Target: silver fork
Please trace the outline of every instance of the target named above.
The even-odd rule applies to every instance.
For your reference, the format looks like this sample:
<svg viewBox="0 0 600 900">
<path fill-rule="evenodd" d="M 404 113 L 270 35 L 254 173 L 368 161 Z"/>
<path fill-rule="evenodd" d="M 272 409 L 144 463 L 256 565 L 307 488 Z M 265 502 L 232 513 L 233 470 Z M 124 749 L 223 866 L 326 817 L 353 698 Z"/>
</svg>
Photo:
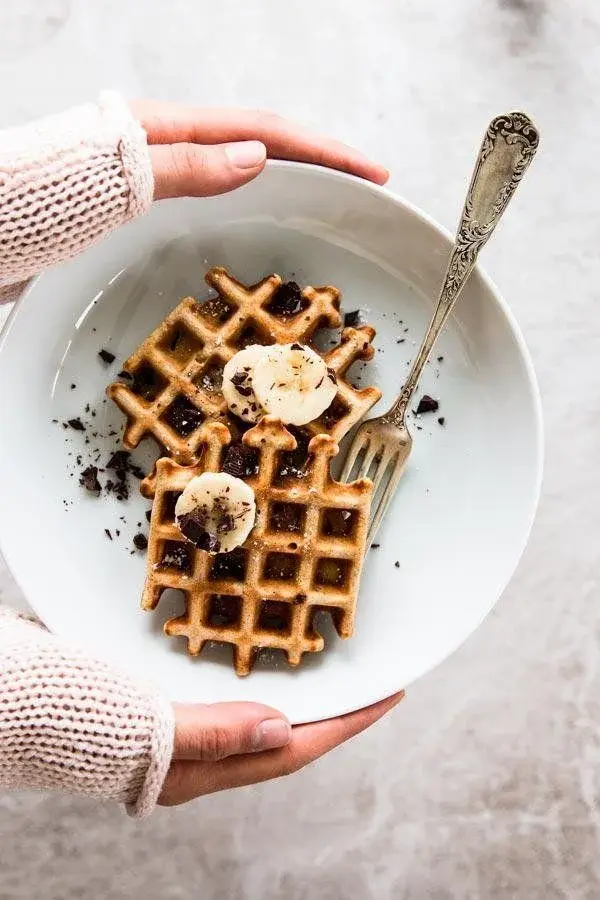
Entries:
<svg viewBox="0 0 600 900">
<path fill-rule="evenodd" d="M 406 414 L 423 370 L 435 343 L 476 263 L 479 252 L 492 234 L 538 147 L 539 133 L 532 121 L 523 112 L 512 112 L 495 117 L 488 127 L 478 154 L 437 305 L 425 336 L 398 399 L 388 412 L 361 425 L 356 434 L 344 464 L 341 481 L 349 481 L 355 466 L 359 462 L 356 477 L 367 477 L 374 464 L 374 498 L 387 475 L 388 480 L 373 511 L 367 539 L 367 548 L 371 544 L 404 471 L 412 446 L 412 438 L 406 425 Z"/>
</svg>

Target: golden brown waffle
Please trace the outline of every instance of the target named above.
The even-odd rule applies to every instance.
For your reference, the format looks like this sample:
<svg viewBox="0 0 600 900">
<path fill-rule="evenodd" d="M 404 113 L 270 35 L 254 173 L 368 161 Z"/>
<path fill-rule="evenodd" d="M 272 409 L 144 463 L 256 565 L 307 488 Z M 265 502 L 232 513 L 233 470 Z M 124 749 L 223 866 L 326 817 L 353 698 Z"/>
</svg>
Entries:
<svg viewBox="0 0 600 900">
<path fill-rule="evenodd" d="M 155 608 L 164 589 L 171 588 L 185 592 L 186 613 L 164 624 L 166 634 L 187 637 L 189 654 L 197 655 L 208 640 L 233 645 L 236 674 L 248 675 L 258 652 L 265 647 L 284 651 L 290 665 L 298 665 L 303 653 L 323 650 L 324 639 L 315 629 L 314 617 L 317 611 L 328 610 L 340 637 L 347 638 L 352 634 L 361 567 L 365 546 L 372 486 L 366 479 L 347 484 L 335 483 L 330 476 L 330 460 L 339 450 L 332 437 L 320 434 L 311 439 L 302 476 L 289 474 L 296 440 L 278 420 L 267 416 L 243 436 L 242 442 L 232 443 L 228 429 L 219 422 L 206 422 L 199 432 L 200 463 L 185 468 L 168 458 L 158 460 L 148 548 L 147 575 L 141 606 L 148 611 Z M 231 461 L 242 444 L 245 450 L 245 480 L 255 491 L 257 511 L 256 525 L 243 547 L 226 554 L 210 555 L 185 541 L 175 523 L 174 508 L 178 496 L 192 478 L 206 471 L 231 471 Z"/>
<path fill-rule="evenodd" d="M 251 343 L 307 343 L 319 326 L 337 327 L 341 324 L 339 291 L 331 286 L 319 288 L 306 287 L 302 292 L 302 309 L 294 315 L 283 315 L 272 311 L 282 280 L 278 275 L 272 275 L 247 288 L 221 268 L 214 268 L 206 274 L 206 282 L 217 290 L 218 297 L 200 303 L 190 297 L 181 301 L 124 364 L 124 371 L 130 376 L 129 383 L 112 383 L 107 392 L 128 417 L 123 442 L 130 449 L 136 447 L 144 436 L 151 435 L 157 440 L 164 453 L 183 465 L 196 464 L 201 443 L 202 423 L 208 419 L 219 419 L 227 423 L 235 433 L 239 422 L 229 415 L 220 387 L 223 366 L 238 351 Z M 344 329 L 340 344 L 322 355 L 337 376 L 338 392 L 331 405 L 307 430 L 312 434 L 328 432 L 337 442 L 359 421 L 382 395 L 376 387 L 355 388 L 343 377 L 354 361 L 371 359 L 373 352 L 371 343 L 376 331 L 368 326 Z"/>
</svg>

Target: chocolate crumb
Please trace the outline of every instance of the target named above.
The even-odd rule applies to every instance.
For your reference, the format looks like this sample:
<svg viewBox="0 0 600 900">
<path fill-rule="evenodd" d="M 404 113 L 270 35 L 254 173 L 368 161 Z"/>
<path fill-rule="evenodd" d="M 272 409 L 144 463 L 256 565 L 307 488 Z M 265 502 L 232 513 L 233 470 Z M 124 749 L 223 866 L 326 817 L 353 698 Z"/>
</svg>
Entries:
<svg viewBox="0 0 600 900">
<path fill-rule="evenodd" d="M 127 380 L 133 380 L 133 375 L 125 370 L 121 370 L 116 377 L 121 378 Z"/>
<path fill-rule="evenodd" d="M 133 539 L 133 543 L 136 549 L 141 551 L 146 550 L 148 543 L 146 536 L 141 533 L 137 533 Z"/>
<path fill-rule="evenodd" d="M 76 389 L 76 385 L 75 383 L 71 383 L 70 385 L 70 389 L 72 390 Z"/>
<path fill-rule="evenodd" d="M 98 352 L 98 356 L 102 359 L 102 361 L 109 365 L 113 363 L 115 359 L 115 355 L 103 348 Z"/>
<path fill-rule="evenodd" d="M 401 344 L 405 342 L 405 339 L 403 338 L 399 338 L 401 339 L 397 339 L 396 343 L 399 344 Z"/>
<path fill-rule="evenodd" d="M 307 596 L 306 594 L 302 593 L 298 593 L 292 602 L 293 602 L 294 605 L 298 605 L 303 603 L 306 602 Z"/>
<path fill-rule="evenodd" d="M 445 417 L 439 417 L 437 421 L 438 421 L 439 425 L 443 427 L 445 424 Z"/>
<path fill-rule="evenodd" d="M 400 568 L 400 565 L 399 561 L 395 561 L 395 563 L 394 564 L 396 568 Z"/>
<path fill-rule="evenodd" d="M 104 532 L 108 539 L 112 541 L 113 540 L 112 535 L 109 529 L 105 527 Z"/>
<path fill-rule="evenodd" d="M 151 520 L 152 510 L 147 510 L 145 514 L 146 516 L 147 521 L 150 522 Z"/>
<path fill-rule="evenodd" d="M 356 327 L 362 325 L 362 311 L 359 309 L 349 312 L 344 315 L 344 327 Z"/>
<path fill-rule="evenodd" d="M 415 411 L 416 415 L 427 413 L 436 412 L 439 408 L 439 402 L 428 395 L 423 395 Z"/>
<path fill-rule="evenodd" d="M 85 426 L 79 417 L 68 420 L 67 424 L 73 429 L 81 432 L 85 431 Z"/>
<path fill-rule="evenodd" d="M 438 356 L 437 359 L 438 363 L 442 363 L 444 360 L 444 356 L 442 355 L 440 356 Z"/>
<path fill-rule="evenodd" d="M 303 348 L 301 347 L 303 346 L 298 343 L 294 343 L 291 345 L 291 349 L 294 350 L 300 350 L 300 352 Z"/>
<path fill-rule="evenodd" d="M 382 546 L 378 543 L 373 543 L 370 545 L 370 549 L 378 549 Z"/>
<path fill-rule="evenodd" d="M 98 468 L 90 465 L 82 472 L 79 481 L 80 485 L 85 488 L 88 492 L 98 495 L 101 490 L 101 485 L 97 477 L 98 472 Z"/>
</svg>

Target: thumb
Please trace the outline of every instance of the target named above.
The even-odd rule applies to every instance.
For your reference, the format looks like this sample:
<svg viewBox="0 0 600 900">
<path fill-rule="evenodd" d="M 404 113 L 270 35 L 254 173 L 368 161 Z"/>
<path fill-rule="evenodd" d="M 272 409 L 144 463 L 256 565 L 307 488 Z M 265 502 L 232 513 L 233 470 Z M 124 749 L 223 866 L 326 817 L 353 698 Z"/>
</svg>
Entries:
<svg viewBox="0 0 600 900">
<path fill-rule="evenodd" d="M 154 200 L 176 197 L 197 197 L 210 196 L 230 191 L 248 182 L 263 170 L 266 159 L 266 148 L 259 140 L 215 145 L 199 145 L 191 143 L 164 144 L 152 145 L 149 149 L 155 183 Z"/>
<path fill-rule="evenodd" d="M 182 759 L 204 761 L 216 761 L 230 756 L 284 747 L 291 739 L 291 726 L 287 719 L 277 710 L 262 704 L 246 702 L 225 702 L 210 705 L 198 704 L 174 704 L 175 720 L 175 737 L 173 759 Z"/>
</svg>

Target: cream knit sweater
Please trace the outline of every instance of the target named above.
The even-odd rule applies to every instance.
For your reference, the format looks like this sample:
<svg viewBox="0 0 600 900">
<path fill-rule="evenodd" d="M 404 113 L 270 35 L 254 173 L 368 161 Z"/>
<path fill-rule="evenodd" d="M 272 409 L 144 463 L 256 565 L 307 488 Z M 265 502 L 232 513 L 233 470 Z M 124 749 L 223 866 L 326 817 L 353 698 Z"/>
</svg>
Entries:
<svg viewBox="0 0 600 900">
<path fill-rule="evenodd" d="M 68 645 L 46 631 L 41 624 L 0 606 L 0 788 L 31 788 L 68 791 L 124 802 L 132 815 L 143 816 L 153 810 L 169 765 L 173 743 L 173 712 L 170 704 L 154 687 L 140 683 Z M 75 255 L 113 229 L 148 209 L 153 195 L 153 177 L 144 131 L 118 95 L 106 92 L 94 103 L 20 127 L 0 131 L 0 300 L 14 299 L 28 279 L 51 265 Z"/>
</svg>

